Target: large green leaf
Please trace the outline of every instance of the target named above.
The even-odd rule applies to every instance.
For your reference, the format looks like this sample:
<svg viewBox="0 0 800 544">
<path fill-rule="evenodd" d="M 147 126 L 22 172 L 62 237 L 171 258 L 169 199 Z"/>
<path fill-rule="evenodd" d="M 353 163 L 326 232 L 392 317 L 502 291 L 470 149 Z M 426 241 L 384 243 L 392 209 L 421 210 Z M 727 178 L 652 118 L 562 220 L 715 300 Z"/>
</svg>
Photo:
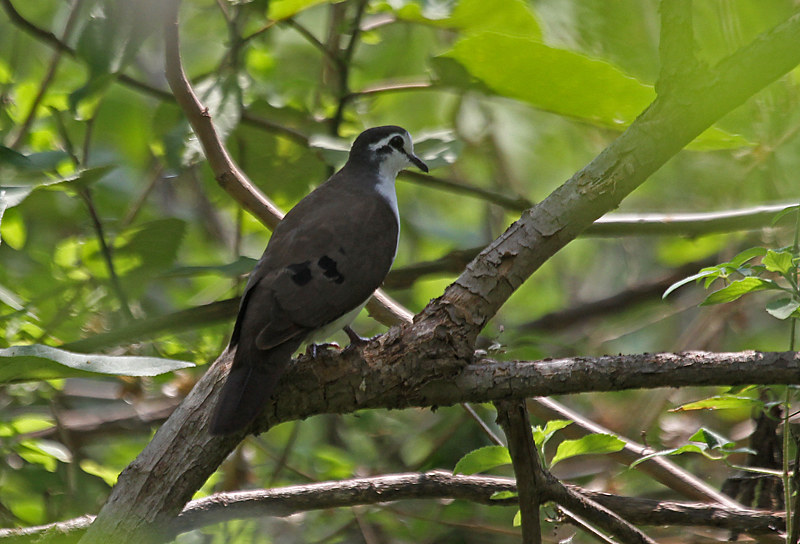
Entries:
<svg viewBox="0 0 800 544">
<path fill-rule="evenodd" d="M 773 272 L 777 272 L 781 274 L 786 274 L 793 269 L 793 257 L 791 253 L 787 251 L 783 251 L 777 252 L 770 249 L 761 261 L 768 271 Z"/>
<path fill-rule="evenodd" d="M 655 97 L 654 88 L 638 81 L 610 63 L 573 52 L 548 46 L 535 40 L 491 32 L 483 32 L 460 40 L 442 56 L 456 60 L 472 75 L 498 94 L 522 100 L 548 111 L 589 120 L 610 126 L 618 126 L 630 123 Z"/>
<path fill-rule="evenodd" d="M 113 356 L 94 354 L 79 354 L 43 345 L 34 344 L 25 346 L 14 346 L 0 350 L 0 383 L 62 378 L 78 376 L 87 376 L 93 373 L 134 376 L 153 376 L 184 368 L 193 367 L 194 363 L 154 357 L 124 356 Z"/>
<path fill-rule="evenodd" d="M 701 304 L 701 306 L 725 303 L 733 301 L 748 293 L 768 289 L 777 289 L 778 287 L 776 283 L 772 281 L 757 277 L 747 277 L 741 280 L 735 281 L 723 288 L 710 294 Z"/>
<path fill-rule="evenodd" d="M 326 0 L 271 0 L 268 5 L 268 19 L 281 20 L 289 18 L 304 10 L 319 4 L 326 2 Z"/>
<path fill-rule="evenodd" d="M 766 306 L 766 310 L 769 314 L 778 319 L 785 320 L 794 314 L 800 307 L 800 300 L 793 297 L 782 297 L 778 299 L 770 301 Z"/>
<path fill-rule="evenodd" d="M 608 434 L 601 434 L 591 434 L 575 440 L 566 440 L 560 443 L 555 454 L 550 463 L 551 467 L 559 462 L 572 457 L 580 455 L 613 453 L 619 451 L 624 448 L 625 442 L 615 436 Z"/>
<path fill-rule="evenodd" d="M 484 472 L 493 468 L 511 463 L 510 455 L 507 448 L 503 446 L 486 446 L 470 452 L 465 455 L 458 461 L 453 470 L 454 474 L 462 474 L 469 475 Z"/>
<path fill-rule="evenodd" d="M 397 17 L 406 21 L 429 24 L 439 27 L 457 30 L 467 33 L 473 33 L 481 31 L 491 31 L 534 39 L 541 39 L 541 29 L 538 21 L 527 2 L 520 0 L 505 0 L 501 2 L 488 2 L 484 0 L 459 0 L 450 12 L 444 3 L 432 3 L 420 4 L 416 2 L 386 2 L 379 4 L 376 8 L 391 10 Z"/>
<path fill-rule="evenodd" d="M 455 61 L 474 78 L 497 94 L 521 100 L 544 110 L 613 128 L 621 129 L 630 124 L 656 97 L 654 87 L 637 80 L 612 63 L 567 50 L 551 47 L 533 39 L 492 32 L 482 32 L 461 39 L 448 51 L 438 57 Z M 748 144 L 747 140 L 712 127 L 696 139 L 691 147 L 705 149 L 740 147 Z M 454 76 L 455 68 L 446 64 L 446 72 L 438 71 L 442 84 L 464 85 L 462 78 Z"/>
</svg>

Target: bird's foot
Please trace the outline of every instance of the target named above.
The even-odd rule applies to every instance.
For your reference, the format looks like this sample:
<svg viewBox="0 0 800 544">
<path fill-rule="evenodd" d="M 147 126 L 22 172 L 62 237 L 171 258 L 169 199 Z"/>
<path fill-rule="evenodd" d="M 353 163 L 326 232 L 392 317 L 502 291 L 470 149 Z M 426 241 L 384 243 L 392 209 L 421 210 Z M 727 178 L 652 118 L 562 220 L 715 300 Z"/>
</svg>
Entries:
<svg viewBox="0 0 800 544">
<path fill-rule="evenodd" d="M 355 332 L 350 326 L 346 326 L 343 330 L 348 335 L 350 342 L 348 348 L 355 348 L 362 347 L 368 343 L 376 337 L 367 338 L 362 337 Z"/>
<path fill-rule="evenodd" d="M 331 343 L 315 344 L 313 343 L 308 345 L 305 352 L 307 356 L 311 358 L 316 359 L 320 352 L 325 351 L 330 349 L 340 351 L 341 347 L 335 343 Z"/>
</svg>

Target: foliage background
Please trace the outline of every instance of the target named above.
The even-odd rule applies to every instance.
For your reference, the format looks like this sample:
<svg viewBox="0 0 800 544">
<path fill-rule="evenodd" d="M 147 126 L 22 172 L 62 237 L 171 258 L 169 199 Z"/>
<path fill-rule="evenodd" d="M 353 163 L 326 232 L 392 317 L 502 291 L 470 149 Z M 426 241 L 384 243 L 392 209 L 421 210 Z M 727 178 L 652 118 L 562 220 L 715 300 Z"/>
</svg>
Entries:
<svg viewBox="0 0 800 544">
<path fill-rule="evenodd" d="M 436 176 L 536 203 L 601 151 L 651 101 L 658 68 L 658 3 L 620 0 L 610 10 L 603 2 L 369 2 L 346 73 L 307 36 L 346 48 L 359 3 L 185 0 L 181 9 L 183 64 L 245 173 L 285 210 L 342 163 L 339 148 L 368 126 L 393 123 L 408 128 Z M 63 38 L 75 52 L 60 55 L 41 37 L 32 35 L 5 13 L 0 19 L 1 186 L 35 186 L 65 178 L 65 183 L 37 188 L 20 204 L 3 210 L 0 228 L 0 347 L 33 343 L 66 345 L 143 320 L 237 296 L 245 274 L 262 252 L 269 233 L 222 192 L 202 160 L 177 105 L 157 89 L 165 90 L 159 2 L 41 1 L 13 4 L 26 20 Z M 792 233 L 767 226 L 761 230 L 696 236 L 642 236 L 633 225 L 613 237 L 584 237 L 569 245 L 518 290 L 485 331 L 497 356 L 521 359 L 645 351 L 787 349 L 787 327 L 751 300 L 697 309 L 703 290 L 687 286 L 665 301 L 655 297 L 552 331 L 525 326 L 543 315 L 617 293 L 704 258 L 725 260 L 747 246 L 788 246 Z M 197 369 L 151 378 L 81 378 L 20 381 L 0 389 L 0 518 L 4 526 L 40 524 L 97 511 L 114 479 L 147 442 L 158 421 L 135 422 L 135 412 L 146 413 L 184 392 L 226 344 L 233 314 L 180 324 L 177 319 L 148 337 L 129 335 L 104 349 L 113 354 L 155 355 L 196 362 Z M 464 453 L 491 442 L 458 406 L 436 410 L 374 411 L 288 423 L 247 441 L 202 491 L 295 483 L 453 466 Z M 624 201 L 621 213 L 723 210 L 797 200 L 798 71 L 794 71 L 734 111 Z M 420 501 L 227 524 L 202 530 L 210 542 L 516 542 L 511 509 Z M 490 242 L 520 213 L 466 193 L 402 176 L 397 185 L 403 224 L 396 269 Z M 725 411 L 672 413 L 667 409 L 716 392 L 684 389 L 575 396 L 559 399 L 615 432 L 661 447 L 679 447 L 703 424 L 744 444 L 752 426 L 748 405 Z M 696 2 L 693 13 L 697 56 L 711 64 L 792 14 L 793 1 Z M 585 486 L 641 496 L 670 497 L 672 493 L 645 476 L 601 457 L 566 460 L 555 473 Z M 458 275 L 452 270 L 426 276 L 390 293 L 414 312 L 420 309 Z M 695 455 L 678 461 L 717 487 L 731 470 Z M 116 289 L 101 251 L 89 204 L 101 223 L 120 283 Z M 355 327 L 363 334 L 381 333 L 382 328 L 363 314 Z M 687 533 L 663 529 L 663 541 L 687 542 Z M 549 526 L 553 543 L 573 531 L 556 523 Z M 494 412 L 487 404 L 476 409 L 493 426 Z M 180 537 L 185 542 L 204 541 L 200 531 Z M 118 414 L 123 423 L 97 428 Z M 12 369 L 16 379 L 32 378 L 22 369 Z M 56 426 L 52 435 L 28 434 Z"/>
</svg>

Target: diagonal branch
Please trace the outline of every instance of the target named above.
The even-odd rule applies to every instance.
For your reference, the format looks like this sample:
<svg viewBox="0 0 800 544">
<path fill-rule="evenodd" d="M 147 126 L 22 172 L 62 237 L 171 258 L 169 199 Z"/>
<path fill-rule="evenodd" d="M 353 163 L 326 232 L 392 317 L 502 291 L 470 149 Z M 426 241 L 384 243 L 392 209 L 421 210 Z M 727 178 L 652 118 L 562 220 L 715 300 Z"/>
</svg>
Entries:
<svg viewBox="0 0 800 544">
<path fill-rule="evenodd" d="M 618 139 L 586 167 L 522 217 L 477 257 L 455 283 L 408 324 L 394 329 L 359 349 L 350 349 L 312 365 L 305 359 L 288 370 L 279 395 L 263 419 L 256 421 L 251 431 L 262 431 L 278 421 L 324 412 L 344 412 L 372 406 L 425 406 L 535 396 L 586 389 L 597 390 L 686 384 L 691 381 L 725 383 L 796 383 L 800 378 L 800 362 L 795 354 L 729 354 L 729 365 L 708 366 L 708 354 L 639 356 L 645 372 L 633 378 L 627 374 L 629 367 L 614 367 L 602 376 L 588 369 L 589 359 L 540 363 L 470 363 L 477 334 L 519 286 L 546 260 L 619 202 L 680 149 L 720 117 L 800 62 L 800 15 L 795 15 L 720 63 L 701 78 L 689 78 L 684 86 L 655 101 Z M 210 400 L 220 386 L 229 355 L 224 352 L 134 462 L 123 473 L 83 542 L 153 541 L 245 434 L 211 438 L 206 431 Z M 567 367 L 574 367 L 576 375 L 557 375 Z M 596 381 L 590 384 L 583 381 L 590 373 Z M 178 43 L 176 35 L 167 41 L 174 47 Z M 759 367 L 762 373 L 753 375 L 752 367 Z M 486 367 L 493 367 L 494 374 L 485 374 Z M 508 374 L 516 374 L 519 381 L 510 380 Z M 763 373 L 771 364 L 774 374 Z M 168 35 L 178 31 L 173 23 Z"/>
<path fill-rule="evenodd" d="M 179 0 L 170 0 L 165 34 L 166 62 L 166 77 L 176 99 L 201 143 L 207 159 L 218 183 L 228 194 L 272 230 L 283 217 L 283 212 L 265 195 L 260 191 L 238 167 L 228 152 L 217 133 L 207 108 L 203 107 L 193 90 L 182 67 L 179 48 L 178 15 Z M 389 325 L 410 321 L 411 313 L 383 292 L 376 292 L 367 305 L 370 314 L 383 323 Z"/>
<path fill-rule="evenodd" d="M 422 315 L 447 314 L 452 323 L 450 331 L 473 339 L 518 287 L 548 259 L 605 213 L 617 207 L 623 198 L 640 185 L 670 158 L 723 115 L 739 105 L 756 92 L 800 63 L 800 48 L 795 47 L 800 39 L 800 14 L 796 14 L 785 22 L 759 36 L 750 44 L 720 62 L 717 66 L 701 74 L 689 74 L 666 95 L 659 95 L 625 132 L 589 164 L 540 203 L 522 214 L 521 218 L 482 252 L 444 294 L 425 310 Z"/>
</svg>

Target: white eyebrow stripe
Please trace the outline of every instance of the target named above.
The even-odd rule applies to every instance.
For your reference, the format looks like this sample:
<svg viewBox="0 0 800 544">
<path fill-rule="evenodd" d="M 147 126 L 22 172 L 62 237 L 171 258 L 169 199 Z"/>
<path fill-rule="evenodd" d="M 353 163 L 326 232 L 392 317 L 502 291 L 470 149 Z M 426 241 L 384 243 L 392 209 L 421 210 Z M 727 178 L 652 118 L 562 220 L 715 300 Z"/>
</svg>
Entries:
<svg viewBox="0 0 800 544">
<path fill-rule="evenodd" d="M 370 150 L 375 150 L 388 145 L 392 138 L 401 134 L 395 133 L 390 135 L 375 143 L 369 145 Z"/>
</svg>

